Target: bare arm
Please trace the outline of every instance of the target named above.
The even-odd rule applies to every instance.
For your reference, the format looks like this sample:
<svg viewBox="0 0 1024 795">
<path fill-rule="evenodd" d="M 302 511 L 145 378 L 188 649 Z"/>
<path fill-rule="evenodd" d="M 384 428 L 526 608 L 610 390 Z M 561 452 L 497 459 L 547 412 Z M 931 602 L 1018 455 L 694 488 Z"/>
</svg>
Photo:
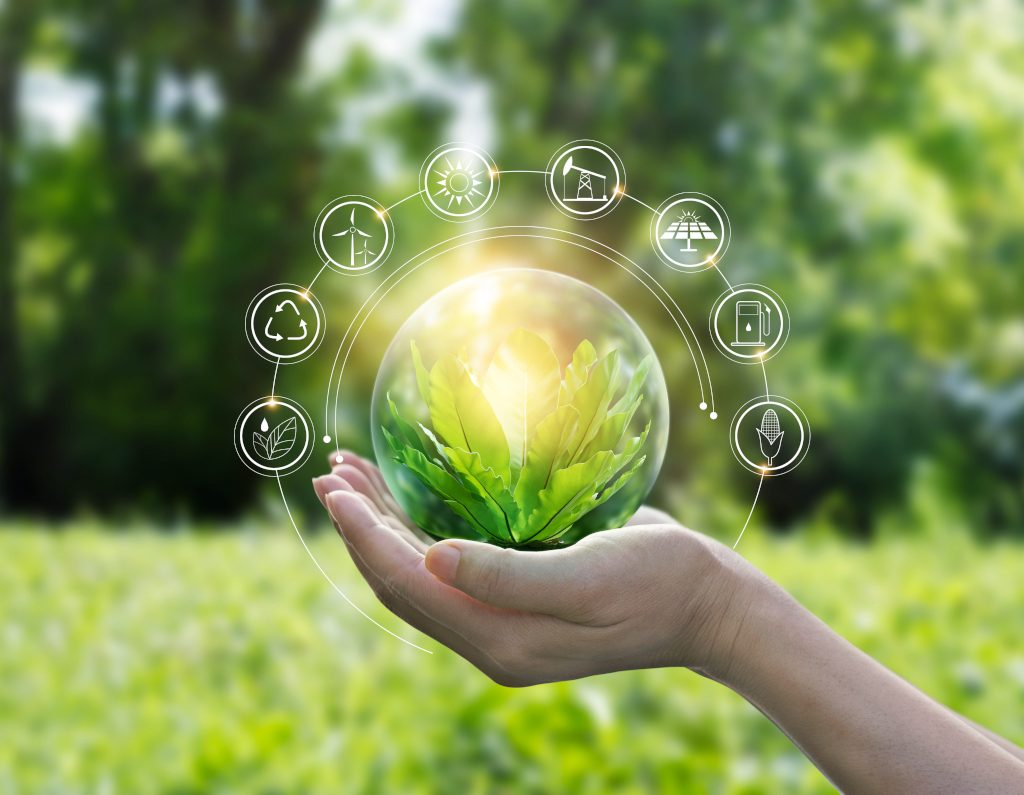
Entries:
<svg viewBox="0 0 1024 795">
<path fill-rule="evenodd" d="M 397 507 L 375 466 L 349 454 L 345 463 L 314 483 L 317 493 L 327 506 L 358 568 L 383 602 L 401 618 L 453 649 L 502 685 L 522 686 L 632 668 L 671 666 L 689 667 L 734 689 L 776 723 L 837 787 L 848 793 L 1024 793 L 1024 765 L 1020 749 L 949 711 L 841 638 L 737 554 L 706 537 L 681 527 L 664 514 L 644 508 L 628 527 L 588 537 L 570 548 L 543 552 L 518 552 L 469 541 L 430 543 Z"/>
<path fill-rule="evenodd" d="M 738 653 L 710 674 L 740 694 L 775 722 L 836 786 L 846 792 L 953 793 L 1024 792 L 1024 765 L 1015 746 L 991 733 L 978 731 L 967 721 L 930 698 L 850 644 L 769 582 L 753 589 L 754 596 L 745 605 L 736 638 Z"/>
</svg>

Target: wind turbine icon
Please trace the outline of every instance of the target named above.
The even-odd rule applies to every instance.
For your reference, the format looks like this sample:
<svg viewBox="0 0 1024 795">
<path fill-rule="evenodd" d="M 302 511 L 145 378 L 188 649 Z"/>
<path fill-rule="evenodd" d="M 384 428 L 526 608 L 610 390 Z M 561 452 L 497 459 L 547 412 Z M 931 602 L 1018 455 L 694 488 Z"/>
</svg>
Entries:
<svg viewBox="0 0 1024 795">
<path fill-rule="evenodd" d="M 375 255 L 368 250 L 368 244 L 365 239 L 371 238 L 371 235 L 356 227 L 355 222 L 355 208 L 353 207 L 350 216 L 350 224 L 349 228 L 341 232 L 333 234 L 332 237 L 340 237 L 349 236 L 350 240 L 350 267 L 356 268 L 356 259 L 355 239 L 357 235 L 364 239 L 361 251 L 357 253 L 362 255 L 364 268 L 368 261 L 368 255 Z"/>
</svg>

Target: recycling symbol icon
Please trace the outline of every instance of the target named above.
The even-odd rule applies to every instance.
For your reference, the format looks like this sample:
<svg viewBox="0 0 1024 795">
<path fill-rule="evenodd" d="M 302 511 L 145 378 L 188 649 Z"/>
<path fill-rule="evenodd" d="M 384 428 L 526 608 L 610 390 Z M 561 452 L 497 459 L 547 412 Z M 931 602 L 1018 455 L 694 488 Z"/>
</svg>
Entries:
<svg viewBox="0 0 1024 795">
<path fill-rule="evenodd" d="M 267 319 L 263 334 L 269 339 L 279 342 L 283 340 L 294 341 L 302 341 L 308 337 L 308 329 L 306 320 L 302 317 L 296 304 L 290 299 L 286 299 L 275 306 L 274 312 Z M 298 321 L 298 328 L 300 332 L 297 336 L 285 336 L 276 330 L 279 315 L 284 312 L 286 307 L 290 307 Z M 282 326 L 287 325 L 283 321 Z"/>
<path fill-rule="evenodd" d="M 255 351 L 264 358 L 278 364 L 288 364 L 300 361 L 313 353 L 322 341 L 325 332 L 323 309 L 313 293 L 307 288 L 296 285 L 284 285 L 280 284 L 266 289 L 254 298 L 246 314 L 246 330 L 249 341 Z"/>
</svg>

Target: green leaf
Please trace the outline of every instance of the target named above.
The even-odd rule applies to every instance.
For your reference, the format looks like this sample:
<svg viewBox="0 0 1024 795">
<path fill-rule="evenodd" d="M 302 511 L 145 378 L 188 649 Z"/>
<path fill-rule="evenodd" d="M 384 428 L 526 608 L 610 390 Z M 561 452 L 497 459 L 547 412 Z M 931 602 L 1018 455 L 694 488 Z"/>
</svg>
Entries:
<svg viewBox="0 0 1024 795">
<path fill-rule="evenodd" d="M 507 541 L 513 541 L 513 526 L 517 523 L 519 510 L 514 497 L 508 490 L 507 485 L 497 472 L 484 464 L 479 453 L 472 453 L 456 448 L 445 447 L 444 451 L 447 459 L 459 475 L 459 479 L 484 502 L 494 507 L 489 512 L 490 516 L 500 515 L 501 521 L 489 527 L 492 534 Z"/>
<path fill-rule="evenodd" d="M 506 339 L 492 357 L 481 388 L 465 357 L 444 356 L 428 373 L 415 345 L 411 345 L 419 390 L 425 397 L 432 427 L 406 422 L 388 395 L 397 435 L 385 432 L 396 459 L 483 536 L 509 545 L 548 541 L 565 533 L 584 515 L 611 498 L 635 476 L 646 457 L 641 455 L 651 424 L 638 436 L 626 440 L 625 434 L 643 399 L 641 391 L 653 360 L 646 357 L 626 381 L 616 350 L 601 358 L 586 339 L 577 348 L 561 379 L 556 355 L 540 336 L 520 329 Z"/>
<path fill-rule="evenodd" d="M 569 404 L 575 394 L 588 380 L 589 370 L 598 360 L 598 355 L 594 346 L 585 338 L 577 347 L 573 354 L 571 362 L 566 368 L 565 374 L 559 392 L 559 406 Z"/>
<path fill-rule="evenodd" d="M 539 422 L 556 409 L 560 382 L 560 366 L 553 350 L 543 338 L 525 329 L 516 330 L 499 346 L 490 363 L 483 382 L 483 392 L 495 412 L 507 439 L 513 476 L 520 470 L 526 458 L 529 443 Z"/>
<path fill-rule="evenodd" d="M 639 399 L 641 390 L 653 364 L 653 356 L 647 355 L 640 363 L 634 372 L 624 393 L 612 407 L 609 412 L 613 414 L 624 411 Z"/>
<path fill-rule="evenodd" d="M 584 501 L 578 502 L 568 516 L 569 522 L 565 529 L 568 529 L 586 514 L 595 509 L 607 501 L 625 486 L 636 474 L 646 460 L 646 456 L 641 456 L 627 469 L 621 472 L 616 480 L 607 485 L 596 495 Z"/>
<path fill-rule="evenodd" d="M 598 432 L 608 413 L 608 408 L 617 389 L 619 360 L 617 351 L 613 351 L 590 368 L 588 381 L 576 391 L 571 402 L 579 414 L 579 426 L 569 442 L 567 464 L 574 464 L 581 460 L 585 448 Z"/>
<path fill-rule="evenodd" d="M 628 465 L 633 458 L 639 453 L 646 441 L 652 424 L 649 421 L 640 435 L 629 440 L 620 452 L 614 454 L 608 462 L 606 471 L 600 476 L 599 481 L 604 482 L 616 474 L 619 470 Z"/>
<path fill-rule="evenodd" d="M 500 535 L 495 535 L 493 529 L 503 527 L 503 516 L 492 504 L 486 503 L 450 473 L 430 460 L 422 451 L 414 447 L 405 445 L 386 429 L 382 429 L 388 443 L 395 455 L 395 460 L 408 468 L 417 478 L 455 511 L 485 536 L 504 541 Z"/>
<path fill-rule="evenodd" d="M 465 365 L 454 357 L 448 356 L 436 362 L 430 373 L 430 395 L 429 408 L 434 431 L 448 446 L 479 453 L 483 461 L 508 480 L 509 450 L 503 429 L 482 391 L 473 381 Z"/>
<path fill-rule="evenodd" d="M 565 405 L 560 407 L 541 421 L 538 425 L 529 446 L 525 463 L 519 475 L 514 494 L 520 510 L 521 530 L 525 530 L 525 520 L 533 510 L 536 504 L 538 494 L 549 485 L 552 476 L 556 469 L 556 465 L 578 425 L 580 415 L 572 405 Z"/>
<path fill-rule="evenodd" d="M 402 416 L 396 404 L 388 392 L 386 399 L 400 439 L 406 446 L 420 447 L 422 443 L 416 428 L 406 420 Z"/>
<path fill-rule="evenodd" d="M 638 395 L 632 404 L 624 410 L 612 414 L 606 418 L 591 441 L 581 452 L 579 458 L 584 460 L 597 452 L 604 450 L 614 450 L 618 448 L 628 425 L 642 401 L 642 396 Z"/>
<path fill-rule="evenodd" d="M 605 450 L 588 460 L 554 472 L 549 486 L 538 494 L 537 505 L 527 520 L 528 535 L 519 538 L 519 542 L 543 541 L 561 534 L 571 526 L 570 512 L 577 503 L 595 496 L 603 473 L 614 454 Z"/>
</svg>

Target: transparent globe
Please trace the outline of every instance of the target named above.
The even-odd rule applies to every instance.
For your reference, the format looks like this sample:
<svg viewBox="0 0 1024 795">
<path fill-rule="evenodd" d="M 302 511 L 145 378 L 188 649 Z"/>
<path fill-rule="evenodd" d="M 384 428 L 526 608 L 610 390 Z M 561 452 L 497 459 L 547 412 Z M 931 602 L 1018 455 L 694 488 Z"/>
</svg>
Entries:
<svg viewBox="0 0 1024 795">
<path fill-rule="evenodd" d="M 374 385 L 371 413 L 373 448 L 388 487 L 414 522 L 434 538 L 469 538 L 511 547 L 547 548 L 569 544 L 590 533 L 620 526 L 642 505 L 658 474 L 665 454 L 669 424 L 667 391 L 663 374 L 649 341 L 631 317 L 605 294 L 576 279 L 540 269 L 496 270 L 460 281 L 427 300 L 400 328 L 385 355 Z"/>
</svg>

